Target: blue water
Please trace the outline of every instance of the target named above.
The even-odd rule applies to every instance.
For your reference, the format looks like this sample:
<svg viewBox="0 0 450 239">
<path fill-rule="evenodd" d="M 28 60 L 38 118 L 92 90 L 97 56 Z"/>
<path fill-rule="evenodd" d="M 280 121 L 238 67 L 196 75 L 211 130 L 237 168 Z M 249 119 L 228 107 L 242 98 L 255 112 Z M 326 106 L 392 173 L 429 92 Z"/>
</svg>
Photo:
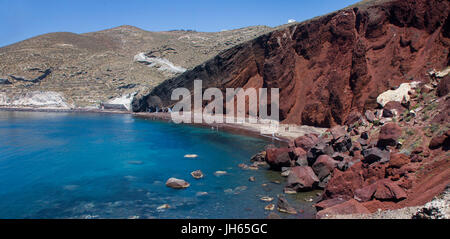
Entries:
<svg viewBox="0 0 450 239">
<path fill-rule="evenodd" d="M 282 191 L 283 184 L 270 183 L 275 180 L 284 181 L 278 173 L 263 169 L 256 171 L 241 170 L 237 165 L 241 163 L 248 163 L 251 156 L 260 151 L 270 142 L 265 139 L 213 131 L 211 129 L 136 118 L 130 115 L 65 113 L 12 112 L 0 111 L 0 218 L 266 218 L 269 212 L 264 210 L 264 206 L 268 204 L 259 200 L 262 195 L 274 197 Z M 312 217 L 312 206 L 303 200 L 307 195 L 288 197 L 298 209 L 304 210 L 303 214 L 289 217 Z M 174 190 L 165 186 L 165 181 L 171 177 L 181 178 L 191 183 L 190 188 L 183 190 Z M 203 171 L 205 178 L 196 181 L 189 173 L 199 169 Z M 227 175 L 217 177 L 212 174 L 217 170 L 228 171 Z M 163 210 L 156 209 L 163 204 L 169 204 L 172 208 Z M 196 154 L 200 156 L 195 159 L 183 158 L 187 154 Z M 255 176 L 257 182 L 249 182 L 249 176 Z M 198 192 L 207 192 L 207 195 L 197 195 Z"/>
</svg>

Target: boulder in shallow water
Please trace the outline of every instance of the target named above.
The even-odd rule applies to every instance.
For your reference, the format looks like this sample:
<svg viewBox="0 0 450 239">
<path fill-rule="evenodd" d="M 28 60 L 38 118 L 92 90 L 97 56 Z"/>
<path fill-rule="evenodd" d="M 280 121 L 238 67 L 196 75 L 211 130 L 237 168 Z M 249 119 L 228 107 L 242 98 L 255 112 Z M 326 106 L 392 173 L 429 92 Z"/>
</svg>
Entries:
<svg viewBox="0 0 450 239">
<path fill-rule="evenodd" d="M 298 192 L 301 191 L 307 191 L 311 190 L 315 188 L 319 182 L 318 178 L 315 174 L 312 168 L 307 166 L 298 166 L 292 168 L 288 177 L 287 188 L 290 188 Z"/>
<path fill-rule="evenodd" d="M 171 188 L 178 189 L 182 189 L 187 188 L 191 185 L 189 183 L 181 179 L 173 178 L 169 178 L 166 183 L 166 186 Z"/>
<path fill-rule="evenodd" d="M 278 212 L 279 211 L 283 213 L 293 214 L 297 214 L 297 213 L 296 209 L 291 206 L 288 202 L 284 195 L 279 195 L 277 205 Z"/>
<path fill-rule="evenodd" d="M 198 170 L 191 172 L 191 176 L 196 179 L 200 179 L 204 177 L 204 175 L 201 170 Z"/>
<path fill-rule="evenodd" d="M 266 155 L 266 151 L 262 151 L 262 152 L 256 154 L 251 157 L 250 161 L 253 162 L 261 162 L 265 161 Z"/>
<path fill-rule="evenodd" d="M 338 162 L 334 160 L 334 159 L 327 155 L 321 155 L 321 157 L 320 155 L 314 164 L 313 163 L 312 169 L 319 179 L 321 181 L 323 180 L 330 175 L 337 166 Z"/>
<path fill-rule="evenodd" d="M 289 167 L 291 166 L 291 162 L 290 153 L 291 149 L 287 148 L 272 148 L 267 150 L 266 158 L 266 162 L 270 165 L 271 169 L 279 171 L 283 167 Z"/>
</svg>

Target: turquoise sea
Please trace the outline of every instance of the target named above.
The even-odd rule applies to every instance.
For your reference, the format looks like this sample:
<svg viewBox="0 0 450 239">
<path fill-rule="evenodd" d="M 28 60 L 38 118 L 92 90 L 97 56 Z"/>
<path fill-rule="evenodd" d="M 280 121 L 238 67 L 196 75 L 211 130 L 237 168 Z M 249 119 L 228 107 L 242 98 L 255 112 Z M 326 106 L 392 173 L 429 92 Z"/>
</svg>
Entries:
<svg viewBox="0 0 450 239">
<path fill-rule="evenodd" d="M 260 200 L 263 195 L 276 198 L 282 191 L 284 179 L 278 173 L 263 169 L 257 171 L 243 170 L 237 166 L 241 163 L 251 164 L 249 160 L 252 155 L 264 149 L 271 141 L 267 139 L 227 133 L 206 128 L 143 119 L 124 114 L 22 112 L 0 111 L 0 218 L 266 218 L 270 212 L 263 210 L 268 203 Z M 289 195 L 288 200 L 303 213 L 297 215 L 281 216 L 293 218 L 307 218 L 313 216 L 312 202 L 305 201 L 316 194 L 314 193 L 293 196 Z M 175 190 L 165 186 L 165 181 L 172 176 L 188 181 L 192 186 L 184 190 Z M 191 178 L 190 172 L 201 169 L 206 176 L 202 179 L 198 180 Z M 218 177 L 213 174 L 217 171 L 227 171 L 228 174 Z M 190 159 L 183 157 L 187 154 L 198 154 L 198 158 Z M 169 204 L 171 208 L 162 210 L 156 209 L 163 204 Z M 247 179 L 253 175 L 257 181 L 251 182 Z M 279 180 L 282 184 L 272 183 Z"/>
</svg>

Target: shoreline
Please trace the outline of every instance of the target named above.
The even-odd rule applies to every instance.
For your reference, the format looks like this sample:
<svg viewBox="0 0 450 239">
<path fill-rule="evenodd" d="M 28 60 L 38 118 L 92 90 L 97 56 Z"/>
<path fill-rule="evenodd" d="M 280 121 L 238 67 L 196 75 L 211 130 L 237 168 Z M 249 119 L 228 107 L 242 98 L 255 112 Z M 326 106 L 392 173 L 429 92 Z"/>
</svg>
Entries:
<svg viewBox="0 0 450 239">
<path fill-rule="evenodd" d="M 133 112 L 123 111 L 104 110 L 94 109 L 81 109 L 83 108 L 78 109 L 74 109 L 54 108 L 43 108 L 23 107 L 8 107 L 0 106 L 0 111 L 8 111 L 29 112 L 35 112 L 62 113 L 96 113 L 117 114 L 129 114 Z"/>
<path fill-rule="evenodd" d="M 326 128 L 321 128 L 306 126 L 279 124 L 278 130 L 267 130 L 267 124 L 259 123 L 249 124 L 251 123 L 215 123 L 211 124 L 205 123 L 189 123 L 185 125 L 195 126 L 204 128 L 208 127 L 220 129 L 226 132 L 243 135 L 261 138 L 270 139 L 277 142 L 286 143 L 296 138 L 309 133 L 315 133 L 319 134 L 325 132 Z M 21 107 L 8 107 L 0 106 L 0 111 L 32 112 L 55 113 L 87 113 L 110 114 L 126 114 L 141 118 L 153 120 L 159 120 L 168 122 L 172 121 L 170 113 L 159 112 L 157 113 L 137 112 L 125 111 L 90 109 L 81 109 L 45 108 Z"/>
<path fill-rule="evenodd" d="M 225 131 L 233 133 L 242 134 L 242 132 L 246 132 L 246 135 L 249 134 L 253 136 L 267 138 L 277 141 L 287 143 L 292 140 L 301 136 L 311 133 L 315 133 L 320 134 L 326 131 L 326 128 L 321 128 L 309 126 L 305 126 L 282 124 L 278 125 L 277 129 L 270 128 L 270 124 L 256 123 L 215 123 L 209 124 L 204 122 L 202 123 L 187 123 L 187 125 L 190 125 L 202 127 L 216 127 Z M 135 116 L 143 118 L 158 120 L 168 121 L 172 121 L 170 113 L 152 113 L 140 112 L 138 113 L 131 113 Z"/>
</svg>

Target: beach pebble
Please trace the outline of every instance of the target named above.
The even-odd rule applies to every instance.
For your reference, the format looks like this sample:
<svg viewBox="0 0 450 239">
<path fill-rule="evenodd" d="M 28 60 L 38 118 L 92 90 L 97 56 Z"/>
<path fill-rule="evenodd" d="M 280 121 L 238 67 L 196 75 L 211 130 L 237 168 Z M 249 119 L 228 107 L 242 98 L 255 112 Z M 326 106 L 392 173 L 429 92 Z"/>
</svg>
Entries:
<svg viewBox="0 0 450 239">
<path fill-rule="evenodd" d="M 254 182 L 256 180 L 255 177 L 251 176 L 249 179 L 250 182 Z"/>
</svg>

